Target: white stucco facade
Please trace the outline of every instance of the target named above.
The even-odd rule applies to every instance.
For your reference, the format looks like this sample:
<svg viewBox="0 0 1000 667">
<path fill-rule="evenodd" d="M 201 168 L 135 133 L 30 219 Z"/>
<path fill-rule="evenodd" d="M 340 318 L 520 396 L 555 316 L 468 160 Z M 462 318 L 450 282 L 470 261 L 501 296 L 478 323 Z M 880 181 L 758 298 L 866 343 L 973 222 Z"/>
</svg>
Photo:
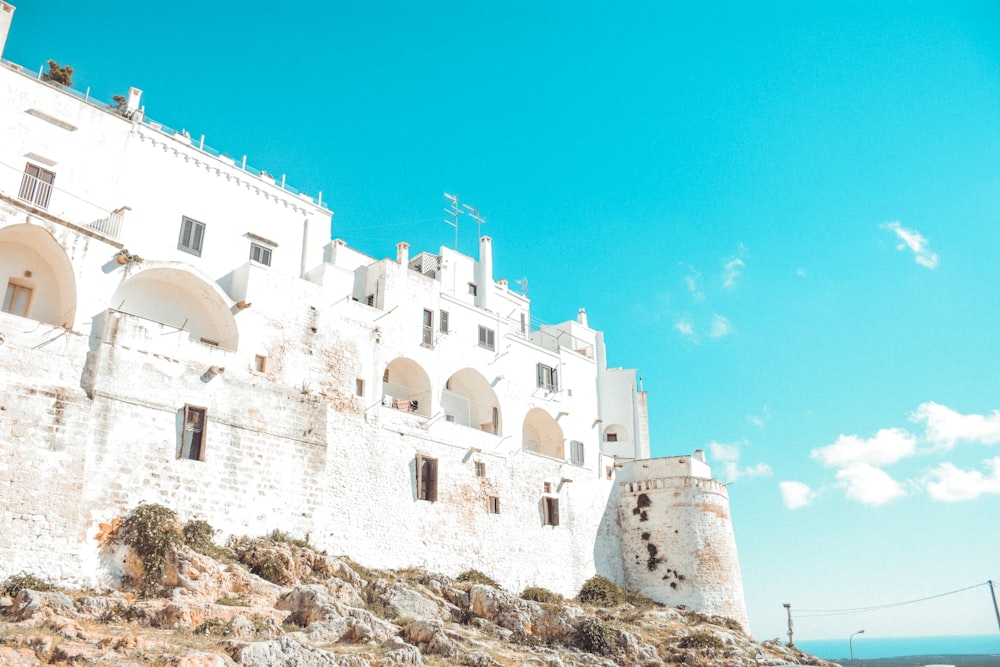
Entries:
<svg viewBox="0 0 1000 667">
<path fill-rule="evenodd" d="M 582 312 L 565 323 L 532 329 L 529 300 L 493 275 L 491 238 L 482 237 L 477 259 L 447 249 L 414 254 L 401 242 L 395 258 L 373 259 L 330 236 L 331 212 L 316 200 L 143 118 L 136 89 L 125 113 L 103 108 L 4 61 L 0 76 L 0 286 L 7 290 L 0 318 L 0 577 L 25 569 L 84 584 L 106 584 L 118 571 L 96 540 L 102 525 L 142 501 L 167 504 L 184 519 L 204 518 L 227 534 L 260 534 L 279 528 L 375 567 L 424 566 L 452 574 L 476 567 L 514 590 L 538 584 L 570 596 L 595 572 L 625 583 L 633 580 L 620 507 L 623 483 L 667 476 L 660 459 L 650 459 L 646 398 L 631 369 L 607 368 L 603 338 Z M 711 476 L 704 459 L 683 469 L 687 478 Z M 717 612 L 715 594 L 699 598 L 706 611 Z M 701 513 L 704 502 L 694 497 L 686 512 Z M 727 585 L 740 585 L 738 564 Z"/>
</svg>

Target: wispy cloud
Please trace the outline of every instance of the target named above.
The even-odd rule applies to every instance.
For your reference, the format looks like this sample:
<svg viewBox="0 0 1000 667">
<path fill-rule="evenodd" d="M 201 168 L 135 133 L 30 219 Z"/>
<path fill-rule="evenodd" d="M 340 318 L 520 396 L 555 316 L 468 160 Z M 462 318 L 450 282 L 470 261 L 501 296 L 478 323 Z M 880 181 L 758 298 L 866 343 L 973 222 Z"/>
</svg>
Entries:
<svg viewBox="0 0 1000 667">
<path fill-rule="evenodd" d="M 785 507 L 792 510 L 801 508 L 810 505 L 819 494 L 812 490 L 807 484 L 795 481 L 780 481 L 779 487 Z"/>
<path fill-rule="evenodd" d="M 898 221 L 881 224 L 881 228 L 889 230 L 897 236 L 899 242 L 896 246 L 898 250 L 908 249 L 914 253 L 914 258 L 917 263 L 930 269 L 935 269 L 938 263 L 938 255 L 930 250 L 928 240 L 917 231 L 904 228 Z"/>
<path fill-rule="evenodd" d="M 747 248 L 741 243 L 738 247 L 738 254 L 723 260 L 723 268 L 722 277 L 724 289 L 730 289 L 735 286 L 737 280 L 741 275 L 746 265 L 742 258 L 747 254 Z"/>
<path fill-rule="evenodd" d="M 732 325 L 728 319 L 721 315 L 715 314 L 713 317 L 711 325 L 708 334 L 712 338 L 720 338 L 731 334 L 734 330 Z"/>
<path fill-rule="evenodd" d="M 700 285 L 701 277 L 701 273 L 693 266 L 681 264 L 687 268 L 687 273 L 684 277 L 684 281 L 688 291 L 695 301 L 703 301 L 705 297 Z"/>
<path fill-rule="evenodd" d="M 985 494 L 1000 494 L 1000 456 L 984 461 L 984 465 L 990 471 L 987 476 L 976 470 L 963 470 L 948 462 L 942 463 L 929 474 L 934 479 L 926 484 L 927 491 L 934 500 L 945 502 L 955 502 L 973 500 Z"/>
<path fill-rule="evenodd" d="M 906 494 L 901 485 L 883 470 L 867 463 L 855 463 L 837 472 L 836 478 L 845 491 L 846 497 L 869 505 L 882 505 Z"/>
<path fill-rule="evenodd" d="M 695 341 L 697 341 L 697 339 L 692 322 L 687 319 L 681 319 L 676 321 L 672 327 L 680 333 L 682 337 Z"/>
<path fill-rule="evenodd" d="M 891 464 L 916 453 L 916 437 L 903 429 L 893 428 L 879 430 L 875 436 L 866 439 L 853 435 L 841 435 L 833 444 L 812 450 L 811 456 L 827 467 L 836 467 L 841 468 L 858 464 L 878 466 Z"/>
<path fill-rule="evenodd" d="M 762 415 L 754 415 L 752 414 L 747 416 L 748 422 L 754 426 L 762 430 L 765 428 L 767 423 L 771 417 L 771 413 L 768 406 L 764 405 L 762 409 Z"/>
<path fill-rule="evenodd" d="M 765 463 L 757 463 L 753 465 L 741 467 L 740 460 L 745 443 L 734 443 L 730 444 L 713 441 L 709 443 L 709 454 L 715 463 L 716 475 L 724 481 L 731 482 L 741 478 L 769 477 L 772 473 L 771 467 Z"/>
<path fill-rule="evenodd" d="M 925 424 L 925 440 L 949 450 L 959 441 L 965 441 L 986 444 L 1000 443 L 1000 411 L 995 410 L 988 415 L 980 415 L 974 414 L 964 415 L 936 402 L 927 402 L 920 405 L 911 417 L 911 421 Z"/>
</svg>

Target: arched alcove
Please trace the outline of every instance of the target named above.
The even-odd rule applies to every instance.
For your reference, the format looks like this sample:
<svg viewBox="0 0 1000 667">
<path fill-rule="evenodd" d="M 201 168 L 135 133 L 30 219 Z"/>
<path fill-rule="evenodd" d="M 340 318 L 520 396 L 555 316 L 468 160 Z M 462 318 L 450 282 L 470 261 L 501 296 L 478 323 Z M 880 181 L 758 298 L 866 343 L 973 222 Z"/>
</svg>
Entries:
<svg viewBox="0 0 1000 667">
<path fill-rule="evenodd" d="M 565 456 L 564 438 L 561 428 L 553 417 L 541 408 L 533 408 L 526 414 L 522 429 L 522 446 L 524 450 L 564 460 Z"/>
<path fill-rule="evenodd" d="M 630 442 L 629 430 L 622 424 L 615 423 L 608 426 L 604 429 L 604 434 L 603 441 L 611 443 L 620 442 Z"/>
<path fill-rule="evenodd" d="M 466 368 L 455 372 L 448 380 L 442 394 L 441 404 L 447 420 L 461 425 L 502 436 L 502 423 L 499 402 L 491 385 L 477 370 Z"/>
<path fill-rule="evenodd" d="M 57 326 L 70 327 L 74 325 L 76 310 L 76 282 L 72 265 L 64 249 L 47 230 L 36 225 L 24 223 L 0 229 L 0 287 L 3 291 L 2 309 L 9 313 Z"/>
<path fill-rule="evenodd" d="M 112 300 L 112 306 L 123 312 L 187 331 L 191 340 L 217 345 L 222 349 L 237 350 L 239 335 L 235 320 L 224 293 L 215 283 L 196 274 L 190 267 L 165 265 L 149 267 L 129 277 L 117 290 Z"/>
<path fill-rule="evenodd" d="M 412 359 L 401 357 L 395 359 L 388 364 L 383 375 L 383 405 L 429 417 L 431 406 L 431 387 L 429 377 L 422 367 Z"/>
</svg>

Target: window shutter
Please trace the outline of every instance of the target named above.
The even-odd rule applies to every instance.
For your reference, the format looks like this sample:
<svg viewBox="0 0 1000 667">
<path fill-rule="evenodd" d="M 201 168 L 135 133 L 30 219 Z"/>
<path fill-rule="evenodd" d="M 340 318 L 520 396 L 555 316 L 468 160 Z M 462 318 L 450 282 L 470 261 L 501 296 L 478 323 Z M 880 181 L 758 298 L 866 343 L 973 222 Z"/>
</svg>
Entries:
<svg viewBox="0 0 1000 667">
<path fill-rule="evenodd" d="M 551 385 L 553 391 L 559 391 L 558 368 L 551 368 Z"/>
<path fill-rule="evenodd" d="M 559 508 L 559 500 L 553 497 L 550 501 L 552 508 L 552 525 L 556 526 L 560 525 Z"/>
<path fill-rule="evenodd" d="M 544 369 L 544 365 L 540 362 L 536 364 L 537 387 L 545 387 Z"/>
<path fill-rule="evenodd" d="M 415 458 L 415 464 L 417 496 L 418 499 L 424 499 L 423 470 L 423 458 L 421 455 L 417 454 Z"/>
<path fill-rule="evenodd" d="M 439 322 L 440 331 L 443 333 L 448 333 L 449 329 L 449 315 L 448 311 L 440 311 Z"/>
<path fill-rule="evenodd" d="M 437 459 L 429 459 L 427 486 L 427 500 L 434 502 L 437 501 Z"/>
</svg>

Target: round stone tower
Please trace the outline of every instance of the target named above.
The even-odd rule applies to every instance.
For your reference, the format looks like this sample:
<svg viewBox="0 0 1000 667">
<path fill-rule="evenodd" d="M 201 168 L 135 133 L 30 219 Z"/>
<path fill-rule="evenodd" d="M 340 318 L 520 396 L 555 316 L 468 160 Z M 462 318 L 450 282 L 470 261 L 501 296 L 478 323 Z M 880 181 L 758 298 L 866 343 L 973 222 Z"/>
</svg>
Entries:
<svg viewBox="0 0 1000 667">
<path fill-rule="evenodd" d="M 725 485 L 713 479 L 702 451 L 698 450 L 693 457 L 668 457 L 623 463 L 618 476 L 618 499 L 624 574 L 626 588 L 639 591 L 651 599 L 664 604 L 735 619 L 749 634 L 750 630 L 745 604 L 741 574 L 730 514 L 728 491 Z"/>
</svg>

